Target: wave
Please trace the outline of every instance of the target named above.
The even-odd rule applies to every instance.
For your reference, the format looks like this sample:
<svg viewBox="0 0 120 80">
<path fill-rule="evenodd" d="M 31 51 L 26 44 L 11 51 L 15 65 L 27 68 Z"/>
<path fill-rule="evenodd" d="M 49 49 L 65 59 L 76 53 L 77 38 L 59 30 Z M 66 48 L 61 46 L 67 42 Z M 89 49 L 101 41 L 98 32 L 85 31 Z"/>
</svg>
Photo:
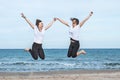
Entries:
<svg viewBox="0 0 120 80">
<path fill-rule="evenodd" d="M 12 62 L 3 62 L 5 63 L 0 63 L 0 65 L 9 65 L 7 66 L 12 65 L 35 65 L 37 63 L 33 63 L 23 62 L 16 62 L 10 63 Z"/>
<path fill-rule="evenodd" d="M 109 66 L 115 67 L 116 66 L 120 66 L 120 63 L 104 63 L 104 65 Z"/>
</svg>

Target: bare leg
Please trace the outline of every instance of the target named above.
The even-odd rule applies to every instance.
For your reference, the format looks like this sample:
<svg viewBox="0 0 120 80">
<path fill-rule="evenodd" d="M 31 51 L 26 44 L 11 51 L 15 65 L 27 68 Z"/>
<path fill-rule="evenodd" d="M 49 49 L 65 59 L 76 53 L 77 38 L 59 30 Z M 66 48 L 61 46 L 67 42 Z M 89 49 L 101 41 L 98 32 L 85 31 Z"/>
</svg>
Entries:
<svg viewBox="0 0 120 80">
<path fill-rule="evenodd" d="M 81 51 L 77 52 L 77 56 L 81 55 L 79 54 L 84 54 L 85 56 L 86 52 L 83 50 L 79 50 Z"/>
</svg>

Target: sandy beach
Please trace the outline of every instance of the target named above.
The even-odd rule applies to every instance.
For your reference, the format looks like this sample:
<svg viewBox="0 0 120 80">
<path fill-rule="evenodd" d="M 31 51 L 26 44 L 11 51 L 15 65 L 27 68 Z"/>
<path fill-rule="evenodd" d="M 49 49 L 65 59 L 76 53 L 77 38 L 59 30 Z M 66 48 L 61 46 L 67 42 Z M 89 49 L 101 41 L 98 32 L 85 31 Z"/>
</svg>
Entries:
<svg viewBox="0 0 120 80">
<path fill-rule="evenodd" d="M 70 71 L 59 71 L 43 72 L 0 72 L 0 80 L 120 80 L 120 70 L 72 70 Z"/>
</svg>

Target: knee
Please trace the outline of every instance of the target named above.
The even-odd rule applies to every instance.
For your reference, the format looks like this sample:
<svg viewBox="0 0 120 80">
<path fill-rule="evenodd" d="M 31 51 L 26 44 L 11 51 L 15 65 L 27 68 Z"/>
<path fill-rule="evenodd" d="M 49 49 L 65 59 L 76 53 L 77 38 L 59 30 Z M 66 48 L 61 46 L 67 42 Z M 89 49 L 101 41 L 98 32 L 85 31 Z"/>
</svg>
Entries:
<svg viewBox="0 0 120 80">
<path fill-rule="evenodd" d="M 45 60 L 45 56 L 43 56 L 39 57 L 43 60 Z"/>
<path fill-rule="evenodd" d="M 38 60 L 38 57 L 34 57 L 34 60 Z"/>
<path fill-rule="evenodd" d="M 67 57 L 71 57 L 72 55 L 72 53 L 68 52 Z"/>
<path fill-rule="evenodd" d="M 78 56 L 76 55 L 72 55 L 72 58 L 76 58 Z"/>
<path fill-rule="evenodd" d="M 44 58 L 46 57 L 41 57 L 42 60 L 46 59 Z"/>
<path fill-rule="evenodd" d="M 72 58 L 76 58 L 76 56 L 72 56 Z"/>
<path fill-rule="evenodd" d="M 38 56 L 37 55 L 33 55 L 34 60 L 38 60 Z"/>
<path fill-rule="evenodd" d="M 71 55 L 69 54 L 67 54 L 67 57 L 71 57 Z"/>
</svg>

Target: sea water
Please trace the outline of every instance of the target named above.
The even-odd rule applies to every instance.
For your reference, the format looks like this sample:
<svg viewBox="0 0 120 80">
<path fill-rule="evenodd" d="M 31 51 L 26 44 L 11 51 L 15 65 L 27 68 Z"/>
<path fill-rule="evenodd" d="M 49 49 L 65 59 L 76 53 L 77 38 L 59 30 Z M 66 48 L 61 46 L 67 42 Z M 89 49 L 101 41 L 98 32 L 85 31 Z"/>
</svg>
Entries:
<svg viewBox="0 0 120 80">
<path fill-rule="evenodd" d="M 41 60 L 40 57 L 38 60 L 34 60 L 31 56 L 30 53 L 26 52 L 22 49 L 0 49 L 0 72 L 34 72 L 51 71 L 68 70 L 120 70 L 120 49 L 86 49 L 84 50 L 88 53 L 85 55 L 81 55 L 76 58 L 68 58 L 67 55 L 67 49 L 44 49 L 45 55 L 45 60 Z"/>
</svg>

